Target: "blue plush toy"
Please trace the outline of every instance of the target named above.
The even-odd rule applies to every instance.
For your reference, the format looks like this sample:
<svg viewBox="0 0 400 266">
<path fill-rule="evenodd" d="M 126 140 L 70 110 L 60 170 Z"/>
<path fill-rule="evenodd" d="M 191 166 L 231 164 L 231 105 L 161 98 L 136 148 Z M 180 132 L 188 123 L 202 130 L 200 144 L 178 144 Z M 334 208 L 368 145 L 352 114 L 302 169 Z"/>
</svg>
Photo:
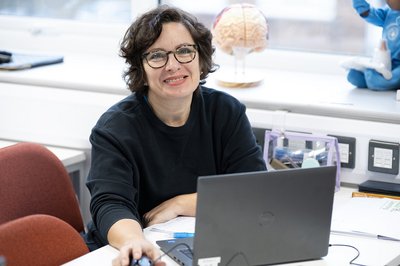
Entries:
<svg viewBox="0 0 400 266">
<path fill-rule="evenodd" d="M 348 81 L 357 87 L 362 88 L 368 88 L 374 90 L 391 90 L 400 89 L 400 0 L 386 0 L 387 4 L 384 8 L 372 8 L 369 3 L 364 0 L 352 0 L 354 9 L 357 11 L 360 16 L 368 22 L 383 28 L 382 35 L 382 44 L 379 51 L 380 55 L 376 54 L 370 63 L 370 65 L 367 64 L 362 67 L 346 67 L 350 69 L 347 77 Z M 380 57 L 386 52 L 387 54 L 387 59 Z"/>
</svg>

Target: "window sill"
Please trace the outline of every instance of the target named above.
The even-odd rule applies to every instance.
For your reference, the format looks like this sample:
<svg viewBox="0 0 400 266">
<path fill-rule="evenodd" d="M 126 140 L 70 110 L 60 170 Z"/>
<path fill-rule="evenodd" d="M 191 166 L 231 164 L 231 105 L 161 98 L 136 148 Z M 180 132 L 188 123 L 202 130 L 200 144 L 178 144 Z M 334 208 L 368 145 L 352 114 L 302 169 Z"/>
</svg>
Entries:
<svg viewBox="0 0 400 266">
<path fill-rule="evenodd" d="M 211 74 L 207 80 L 206 86 L 218 89 L 233 95 L 245 104 L 248 108 L 268 110 L 283 110 L 295 113 L 347 118 L 400 124 L 400 102 L 396 100 L 396 91 L 390 91 L 380 92 L 362 89 L 357 89 L 347 82 L 344 70 L 334 69 L 321 73 L 303 68 L 299 65 L 289 70 L 279 66 L 279 60 L 270 58 L 276 67 L 271 66 L 261 67 L 256 64 L 249 67 L 247 71 L 260 73 L 264 78 L 260 85 L 248 88 L 224 88 L 217 83 L 218 73 L 230 70 L 226 67 L 222 67 L 216 72 Z M 0 82 L 75 90 L 97 92 L 118 95 L 128 95 L 129 93 L 122 78 L 124 63 L 122 59 L 117 56 L 76 55 L 65 55 L 64 63 L 22 71 L 6 72 L 0 72 Z M 305 57 L 308 62 L 312 61 L 313 57 Z M 315 66 L 309 62 L 308 66 Z"/>
</svg>

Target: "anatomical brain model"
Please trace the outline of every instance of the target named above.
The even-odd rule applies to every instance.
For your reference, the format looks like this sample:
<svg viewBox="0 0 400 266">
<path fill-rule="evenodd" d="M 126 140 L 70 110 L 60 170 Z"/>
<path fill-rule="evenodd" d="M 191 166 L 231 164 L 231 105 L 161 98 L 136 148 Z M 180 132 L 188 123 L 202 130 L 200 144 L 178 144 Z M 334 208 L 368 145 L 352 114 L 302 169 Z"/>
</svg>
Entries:
<svg viewBox="0 0 400 266">
<path fill-rule="evenodd" d="M 223 9 L 214 21 L 212 32 L 213 32 L 214 41 L 221 50 L 229 54 L 234 54 L 234 47 L 246 48 L 249 53 L 254 51 L 259 52 L 264 50 L 267 46 L 268 34 L 268 24 L 266 19 L 262 12 L 252 4 L 234 4 Z"/>
<path fill-rule="evenodd" d="M 263 79 L 259 76 L 255 77 L 254 73 L 245 72 L 245 58 L 247 54 L 254 52 L 262 52 L 267 46 L 269 29 L 267 20 L 263 13 L 254 5 L 244 3 L 242 4 L 233 4 L 223 9 L 216 18 L 213 24 L 212 30 L 214 44 L 224 52 L 235 57 L 235 70 L 227 75 L 225 73 L 224 77 L 220 76 L 220 83 L 225 86 L 244 87 L 256 85 Z"/>
</svg>

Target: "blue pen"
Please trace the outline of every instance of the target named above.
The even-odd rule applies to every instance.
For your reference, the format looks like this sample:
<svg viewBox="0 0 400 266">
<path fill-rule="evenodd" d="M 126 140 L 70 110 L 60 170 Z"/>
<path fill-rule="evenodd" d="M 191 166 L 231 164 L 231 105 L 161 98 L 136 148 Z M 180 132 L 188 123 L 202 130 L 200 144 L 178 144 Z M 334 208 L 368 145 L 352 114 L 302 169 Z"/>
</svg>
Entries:
<svg viewBox="0 0 400 266">
<path fill-rule="evenodd" d="M 150 231 L 166 234 L 171 237 L 174 238 L 183 238 L 194 237 L 195 234 L 194 233 L 186 232 L 174 232 L 161 229 L 157 228 L 151 228 Z"/>
<path fill-rule="evenodd" d="M 172 235 L 173 238 L 183 238 L 194 237 L 194 233 L 182 232 L 174 232 Z"/>
</svg>

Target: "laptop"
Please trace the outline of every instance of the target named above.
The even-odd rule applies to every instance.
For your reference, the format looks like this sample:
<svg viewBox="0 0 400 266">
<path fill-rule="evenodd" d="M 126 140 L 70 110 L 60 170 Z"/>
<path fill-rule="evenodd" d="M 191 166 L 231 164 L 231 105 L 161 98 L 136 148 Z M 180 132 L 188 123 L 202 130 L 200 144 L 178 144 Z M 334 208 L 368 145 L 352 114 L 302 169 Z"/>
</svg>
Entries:
<svg viewBox="0 0 400 266">
<path fill-rule="evenodd" d="M 157 241 L 162 251 L 166 253 L 180 265 L 218 266 L 227 265 L 233 266 L 256 265 L 265 265 L 319 259 L 328 253 L 331 220 L 336 179 L 336 166 L 322 166 L 324 167 L 290 169 L 275 171 L 264 171 L 198 177 L 197 190 L 198 194 L 194 238 L 173 239 Z"/>
<path fill-rule="evenodd" d="M 17 53 L 5 52 L 10 55 L 10 62 L 5 61 L 5 62 L 0 64 L 0 70 L 5 70 L 9 71 L 20 70 L 28 69 L 36 67 L 50 65 L 64 62 L 64 57 L 59 55 L 49 55 L 33 54 Z"/>
</svg>

